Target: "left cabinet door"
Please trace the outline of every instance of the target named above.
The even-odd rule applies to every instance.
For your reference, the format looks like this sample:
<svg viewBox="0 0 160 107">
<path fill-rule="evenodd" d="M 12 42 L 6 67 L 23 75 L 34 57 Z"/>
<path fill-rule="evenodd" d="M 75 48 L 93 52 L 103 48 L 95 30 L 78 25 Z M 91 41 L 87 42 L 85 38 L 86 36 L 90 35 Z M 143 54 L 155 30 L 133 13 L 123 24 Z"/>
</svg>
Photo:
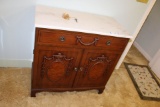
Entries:
<svg viewBox="0 0 160 107">
<path fill-rule="evenodd" d="M 38 46 L 37 46 L 34 52 L 33 72 L 32 75 L 32 89 L 48 90 L 57 90 L 67 88 L 71 88 L 73 84 L 73 82 L 75 78 L 76 73 L 82 53 L 82 49 L 69 48 L 59 47 Z"/>
</svg>

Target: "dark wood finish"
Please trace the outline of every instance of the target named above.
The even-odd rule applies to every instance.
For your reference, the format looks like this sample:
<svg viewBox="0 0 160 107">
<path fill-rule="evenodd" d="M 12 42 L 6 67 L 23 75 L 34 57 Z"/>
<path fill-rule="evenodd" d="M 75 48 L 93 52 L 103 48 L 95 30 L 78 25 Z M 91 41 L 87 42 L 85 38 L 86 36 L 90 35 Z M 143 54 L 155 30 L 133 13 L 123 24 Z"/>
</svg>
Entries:
<svg viewBox="0 0 160 107">
<path fill-rule="evenodd" d="M 35 44 L 34 53 L 34 58 L 32 70 L 32 77 L 31 96 L 34 97 L 37 92 L 46 91 L 72 91 L 77 90 L 77 91 L 93 89 L 97 89 L 99 90 L 98 94 L 102 93 L 108 80 L 112 73 L 116 64 L 122 53 L 125 47 L 128 42 L 128 38 L 120 38 L 109 36 L 104 36 L 95 34 L 91 34 L 79 32 L 75 32 L 60 30 L 55 30 L 39 28 L 36 28 Z"/>
<path fill-rule="evenodd" d="M 121 55 L 118 53 L 110 52 L 106 50 L 86 50 L 83 55 L 83 57 L 80 66 L 80 70 L 77 75 L 76 81 L 75 82 L 74 87 L 92 87 L 105 86 L 105 85 L 109 78 L 119 57 Z"/>
</svg>

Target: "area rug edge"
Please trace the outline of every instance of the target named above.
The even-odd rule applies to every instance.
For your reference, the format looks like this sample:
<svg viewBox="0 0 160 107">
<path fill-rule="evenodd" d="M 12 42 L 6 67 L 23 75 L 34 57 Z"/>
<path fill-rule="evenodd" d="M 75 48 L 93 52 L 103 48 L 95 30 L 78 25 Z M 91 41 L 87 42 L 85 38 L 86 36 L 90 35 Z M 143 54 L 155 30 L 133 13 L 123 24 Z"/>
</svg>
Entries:
<svg viewBox="0 0 160 107">
<path fill-rule="evenodd" d="M 143 96 L 135 80 L 134 79 L 133 75 L 131 73 L 129 67 L 128 69 L 128 65 L 138 66 L 145 67 L 146 67 L 151 75 L 155 80 L 157 84 L 158 85 L 159 85 L 158 81 L 154 76 L 147 65 L 141 65 L 129 63 L 124 62 L 125 68 L 126 68 L 129 75 L 134 85 L 134 86 L 136 89 L 141 99 L 145 100 L 149 100 L 154 101 L 152 100 L 156 101 L 160 101 L 160 98 L 149 97 Z"/>
</svg>

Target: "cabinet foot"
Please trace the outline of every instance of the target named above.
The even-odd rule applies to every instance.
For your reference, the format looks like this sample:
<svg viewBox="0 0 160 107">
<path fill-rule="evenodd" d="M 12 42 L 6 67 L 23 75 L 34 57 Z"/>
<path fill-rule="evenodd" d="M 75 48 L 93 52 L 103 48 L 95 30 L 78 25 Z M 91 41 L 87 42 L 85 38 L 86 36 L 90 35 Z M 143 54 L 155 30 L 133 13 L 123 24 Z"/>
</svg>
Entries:
<svg viewBox="0 0 160 107">
<path fill-rule="evenodd" d="M 104 90 L 105 89 L 99 89 L 98 92 L 98 94 L 102 94 Z"/>
<path fill-rule="evenodd" d="M 36 92 L 35 91 L 31 91 L 31 95 L 29 96 L 33 97 L 36 97 Z"/>
</svg>

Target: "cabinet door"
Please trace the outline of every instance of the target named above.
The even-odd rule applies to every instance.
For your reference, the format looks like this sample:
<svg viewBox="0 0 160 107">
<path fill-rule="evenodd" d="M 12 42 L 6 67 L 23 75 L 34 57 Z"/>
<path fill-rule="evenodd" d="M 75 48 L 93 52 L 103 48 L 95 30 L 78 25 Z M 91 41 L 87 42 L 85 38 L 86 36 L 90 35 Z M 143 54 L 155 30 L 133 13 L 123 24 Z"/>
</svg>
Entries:
<svg viewBox="0 0 160 107">
<path fill-rule="evenodd" d="M 120 54 L 115 52 L 109 52 L 105 50 L 86 50 L 84 53 L 83 58 L 80 65 L 80 70 L 78 72 L 77 77 L 75 82 L 74 87 L 78 88 L 83 87 L 91 87 L 89 88 L 96 87 L 104 87 L 110 76 L 115 66 L 117 61 L 120 56 Z"/>
<path fill-rule="evenodd" d="M 78 70 L 74 68 L 79 65 L 80 56 L 81 58 L 82 50 L 80 49 L 69 48 L 51 47 L 41 47 L 43 46 L 39 47 L 35 50 L 35 57 L 34 68 L 33 81 L 34 87 L 32 88 L 51 88 L 49 89 L 58 88 L 68 88 L 72 87 L 74 79 L 75 79 L 76 71 L 73 70 Z"/>
</svg>

